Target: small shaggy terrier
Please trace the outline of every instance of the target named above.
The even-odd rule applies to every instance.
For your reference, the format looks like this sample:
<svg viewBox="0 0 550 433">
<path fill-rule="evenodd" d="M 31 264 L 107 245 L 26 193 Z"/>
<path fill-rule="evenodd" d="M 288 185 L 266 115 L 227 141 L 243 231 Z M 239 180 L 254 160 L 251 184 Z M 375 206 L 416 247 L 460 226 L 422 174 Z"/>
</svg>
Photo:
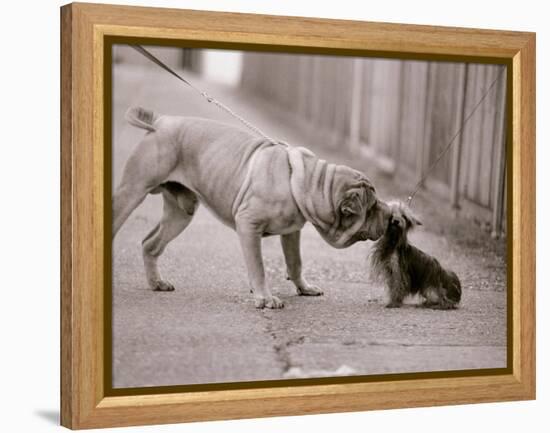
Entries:
<svg viewBox="0 0 550 433">
<path fill-rule="evenodd" d="M 423 306 L 439 309 L 455 309 L 461 298 L 461 284 L 456 274 L 452 271 L 444 269 L 437 259 L 425 253 L 408 242 L 407 235 L 410 230 L 421 223 L 413 214 L 407 206 L 400 202 L 390 202 L 391 215 L 387 230 L 380 240 L 375 244 L 371 258 L 373 272 L 384 279 L 388 289 L 390 301 L 385 307 L 392 308 L 401 307 L 404 297 L 419 293 L 424 299 Z"/>
</svg>

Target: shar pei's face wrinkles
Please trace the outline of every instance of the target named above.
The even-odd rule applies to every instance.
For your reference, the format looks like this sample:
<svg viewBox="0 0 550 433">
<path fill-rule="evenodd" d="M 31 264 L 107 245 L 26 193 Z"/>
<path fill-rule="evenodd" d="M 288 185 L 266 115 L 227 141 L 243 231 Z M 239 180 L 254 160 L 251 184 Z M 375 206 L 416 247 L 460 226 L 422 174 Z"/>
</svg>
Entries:
<svg viewBox="0 0 550 433">
<path fill-rule="evenodd" d="M 391 213 L 388 205 L 377 197 L 376 190 L 368 179 L 360 172 L 345 166 L 337 166 L 335 176 L 335 184 L 333 190 L 333 202 L 335 206 L 334 222 L 328 230 L 314 225 L 325 241 L 335 248 L 347 248 L 358 241 L 377 240 L 383 235 L 387 227 Z"/>
</svg>

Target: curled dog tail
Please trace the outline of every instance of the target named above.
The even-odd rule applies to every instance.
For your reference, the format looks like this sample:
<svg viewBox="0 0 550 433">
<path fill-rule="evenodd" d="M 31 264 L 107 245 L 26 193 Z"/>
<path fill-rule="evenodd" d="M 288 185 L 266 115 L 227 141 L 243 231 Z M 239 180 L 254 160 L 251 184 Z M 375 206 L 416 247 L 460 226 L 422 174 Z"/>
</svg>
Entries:
<svg viewBox="0 0 550 433">
<path fill-rule="evenodd" d="M 159 117 L 156 113 L 151 110 L 137 106 L 135 107 L 130 107 L 127 111 L 125 115 L 125 119 L 132 125 L 146 130 L 152 132 L 156 131 L 156 128 L 154 127 L 154 123 Z"/>
</svg>

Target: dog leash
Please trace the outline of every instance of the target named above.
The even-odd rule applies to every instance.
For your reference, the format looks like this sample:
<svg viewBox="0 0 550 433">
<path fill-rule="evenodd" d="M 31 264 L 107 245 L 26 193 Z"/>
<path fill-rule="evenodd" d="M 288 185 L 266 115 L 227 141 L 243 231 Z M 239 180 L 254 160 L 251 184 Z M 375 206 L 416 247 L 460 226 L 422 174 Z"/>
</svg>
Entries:
<svg viewBox="0 0 550 433">
<path fill-rule="evenodd" d="M 207 102 L 212 103 L 239 121 L 255 133 L 272 143 L 278 144 L 282 144 L 288 147 L 289 145 L 282 141 L 273 139 L 241 116 L 236 113 L 230 108 L 206 92 L 201 90 L 186 79 L 177 73 L 156 57 L 150 52 L 140 45 L 128 45 L 133 48 L 148 59 L 159 66 L 197 92 L 208 101 Z"/>
<path fill-rule="evenodd" d="M 493 88 L 502 75 L 506 69 L 504 67 L 499 73 L 487 90 L 485 92 L 482 97 L 474 107 L 467 117 L 463 121 L 458 129 L 452 137 L 449 142 L 446 146 L 437 157 L 435 161 L 431 164 L 421 178 L 417 183 L 414 188 L 412 193 L 408 196 L 407 203 L 409 207 L 414 197 L 430 173 L 435 167 L 450 148 L 469 120 L 473 115 L 477 109 L 485 99 Z"/>
</svg>

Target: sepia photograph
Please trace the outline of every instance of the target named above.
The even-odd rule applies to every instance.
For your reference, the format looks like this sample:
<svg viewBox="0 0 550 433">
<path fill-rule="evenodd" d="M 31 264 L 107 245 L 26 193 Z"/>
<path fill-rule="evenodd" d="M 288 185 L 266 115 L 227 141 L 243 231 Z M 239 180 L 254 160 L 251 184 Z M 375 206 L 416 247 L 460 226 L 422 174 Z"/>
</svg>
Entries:
<svg viewBox="0 0 550 433">
<path fill-rule="evenodd" d="M 507 76 L 506 65 L 445 61 L 129 45 L 112 45 L 111 96 L 112 261 L 111 266 L 111 384 L 113 389 L 252 382 L 502 369 L 508 367 L 508 227 Z"/>
</svg>

